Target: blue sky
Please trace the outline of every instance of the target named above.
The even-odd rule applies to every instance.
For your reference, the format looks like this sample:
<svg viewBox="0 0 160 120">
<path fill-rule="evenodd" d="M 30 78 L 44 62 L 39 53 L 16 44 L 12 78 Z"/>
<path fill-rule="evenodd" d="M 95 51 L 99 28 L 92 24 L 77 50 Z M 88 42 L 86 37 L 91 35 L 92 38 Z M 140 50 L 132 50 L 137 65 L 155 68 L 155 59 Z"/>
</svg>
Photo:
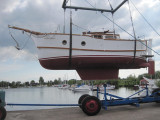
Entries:
<svg viewBox="0 0 160 120">
<path fill-rule="evenodd" d="M 76 71 L 72 70 L 68 71 L 64 70 L 60 71 L 54 70 L 47 70 L 41 67 L 37 59 L 37 55 L 35 46 L 33 42 L 29 37 L 24 35 L 20 32 L 11 29 L 12 36 L 13 35 L 23 49 L 19 51 L 14 47 L 16 44 L 10 35 L 8 29 L 8 25 L 14 25 L 20 27 L 29 29 L 41 32 L 54 32 L 58 30 L 58 32 L 63 32 L 64 14 L 62 7 L 63 0 L 1 0 L 0 2 L 0 39 L 0 81 L 4 80 L 9 82 L 14 81 L 29 81 L 34 80 L 38 82 L 40 76 L 44 77 L 45 81 L 57 79 L 62 77 L 62 80 L 75 78 L 76 79 L 80 79 Z M 91 31 L 102 31 L 103 29 L 108 30 L 112 30 L 112 23 L 102 16 L 98 12 L 84 11 L 78 10 L 77 12 L 73 10 L 73 23 Z M 159 18 L 160 12 L 160 0 L 132 0 L 132 1 L 140 11 L 152 25 L 160 35 L 160 22 Z M 142 18 L 136 10 L 132 4 L 130 4 L 132 12 L 134 24 L 137 36 L 148 39 L 153 39 L 153 49 L 160 53 L 160 36 L 156 34 L 146 22 Z M 132 31 L 127 2 L 114 16 L 115 22 L 132 34 Z M 119 78 L 120 77 L 124 78 L 131 74 L 134 75 L 142 74 L 147 72 L 147 69 L 139 69 L 137 70 L 120 70 Z M 102 1 L 94 0 L 86 0 L 96 7 L 102 7 L 100 8 L 110 9 L 107 0 L 100 0 Z M 72 5 L 91 6 L 84 0 L 81 1 L 77 0 L 72 0 Z M 116 32 L 120 34 L 122 38 L 127 38 L 132 39 L 126 33 L 115 26 Z M 66 24 L 66 32 L 70 31 L 69 30 L 69 10 L 66 10 L 66 16 L 65 20 Z M 154 58 L 156 62 L 156 70 L 160 70 L 160 57 L 156 53 Z M 114 8 L 122 1 L 110 0 Z M 75 33 L 81 33 L 83 30 L 74 26 L 73 29 Z M 111 18 L 111 16 L 108 12 L 104 14 Z"/>
</svg>

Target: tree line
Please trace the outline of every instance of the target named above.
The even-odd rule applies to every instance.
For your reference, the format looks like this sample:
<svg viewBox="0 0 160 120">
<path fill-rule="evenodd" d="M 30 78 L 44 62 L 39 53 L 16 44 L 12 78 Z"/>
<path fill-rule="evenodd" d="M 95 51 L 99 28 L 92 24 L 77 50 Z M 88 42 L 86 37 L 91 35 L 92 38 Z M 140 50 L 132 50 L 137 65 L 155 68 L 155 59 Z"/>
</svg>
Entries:
<svg viewBox="0 0 160 120">
<path fill-rule="evenodd" d="M 46 82 L 45 81 L 43 77 L 40 77 L 38 82 L 35 82 L 35 80 L 31 80 L 30 82 L 28 81 L 23 83 L 20 81 L 15 81 L 17 82 L 13 81 L 11 82 L 1 81 L 0 83 L 0 87 L 3 88 L 9 88 L 7 87 L 13 88 L 24 87 L 28 87 L 33 86 L 31 87 L 40 86 L 44 86 L 44 85 L 49 87 L 54 85 L 65 84 L 74 85 L 72 84 L 82 85 L 80 84 L 96 85 L 109 84 L 114 85 L 118 88 L 119 87 L 133 87 L 135 85 L 139 85 L 141 79 L 143 79 L 143 76 L 149 78 L 156 79 L 160 79 L 160 71 L 156 71 L 154 76 L 153 74 L 152 76 L 147 74 L 148 73 L 142 74 L 137 77 L 135 75 L 131 75 L 124 79 L 118 78 L 120 79 L 104 80 L 88 81 L 78 80 L 74 79 L 68 80 L 63 80 L 62 82 L 61 78 L 56 79 L 54 80 L 50 80 Z M 160 88 L 160 81 L 156 83 Z"/>
</svg>

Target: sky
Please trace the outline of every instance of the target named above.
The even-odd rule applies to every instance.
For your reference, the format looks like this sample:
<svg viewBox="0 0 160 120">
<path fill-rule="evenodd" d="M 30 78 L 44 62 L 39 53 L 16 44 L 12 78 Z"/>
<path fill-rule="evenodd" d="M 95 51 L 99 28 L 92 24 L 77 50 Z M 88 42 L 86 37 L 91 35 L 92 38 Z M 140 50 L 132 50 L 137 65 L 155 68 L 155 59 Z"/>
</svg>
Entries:
<svg viewBox="0 0 160 120">
<path fill-rule="evenodd" d="M 0 0 L 0 62 L 0 81 L 6 81 L 10 82 L 15 81 L 20 81 L 22 82 L 34 80 L 38 82 L 40 76 L 42 76 L 45 81 L 52 80 L 60 78 L 63 80 L 70 79 L 81 79 L 75 70 L 47 70 L 40 66 L 39 61 L 38 61 L 36 48 L 31 38 L 25 34 L 19 31 L 8 29 L 8 25 L 20 27 L 40 32 L 63 32 L 64 20 L 65 20 L 65 30 L 67 34 L 69 31 L 69 16 L 70 10 L 67 9 L 65 12 L 65 19 L 64 18 L 64 11 L 62 7 L 63 0 L 4 0 Z M 129 2 L 134 25 L 136 36 L 142 39 L 153 39 L 153 48 L 156 52 L 160 53 L 160 18 L 159 20 L 160 12 L 160 0 L 133 0 Z M 95 11 L 91 11 L 77 10 L 79 11 L 72 10 L 73 23 L 78 26 L 73 26 L 73 33 L 81 34 L 84 30 L 93 31 L 113 30 L 113 24 L 106 18 L 100 13 Z M 114 20 L 117 24 L 130 33 L 133 34 L 129 12 L 128 3 L 125 3 L 114 15 Z M 67 5 L 71 4 L 72 5 L 86 7 L 92 7 L 99 8 L 110 9 L 110 7 L 107 0 L 72 0 L 70 3 L 70 0 Z M 119 77 L 124 78 L 130 75 L 138 76 L 138 75 L 143 73 L 147 73 L 147 68 L 131 70 L 119 70 Z M 116 32 L 120 34 L 121 38 L 132 39 L 132 37 L 125 33 L 125 32 L 115 25 Z M 156 70 L 160 70 L 160 56 L 154 53 L 153 52 L 156 65 Z M 110 0 L 112 7 L 115 8 L 122 0 Z M 138 12 L 136 8 L 140 11 L 149 23 L 153 26 L 157 33 L 147 24 L 143 18 Z M 16 43 L 11 36 L 11 33 L 18 43 L 19 43 L 21 50 L 15 49 Z M 106 16 L 112 19 L 111 13 L 102 13 Z M 135 9 L 134 4 L 136 7 Z"/>
</svg>

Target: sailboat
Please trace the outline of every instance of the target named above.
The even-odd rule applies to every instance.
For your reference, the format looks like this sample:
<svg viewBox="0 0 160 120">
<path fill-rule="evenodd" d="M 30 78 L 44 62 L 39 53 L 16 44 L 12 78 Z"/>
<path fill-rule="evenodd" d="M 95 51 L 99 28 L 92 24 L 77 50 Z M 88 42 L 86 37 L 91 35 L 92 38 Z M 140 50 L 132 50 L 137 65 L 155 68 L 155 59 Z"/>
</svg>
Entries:
<svg viewBox="0 0 160 120">
<path fill-rule="evenodd" d="M 43 33 L 30 30 L 13 26 L 8 27 L 11 28 L 24 31 L 30 33 L 33 40 L 37 48 L 39 61 L 42 67 L 52 70 L 76 70 L 83 81 L 84 80 L 97 80 L 114 79 L 118 79 L 119 69 L 131 69 L 148 68 L 150 74 L 154 74 L 154 60 L 151 58 L 153 57 L 151 49 L 152 47 L 152 40 L 150 39 L 146 40 L 134 39 L 133 40 L 120 38 L 120 35 L 110 31 L 98 32 L 84 32 L 81 34 L 74 34 L 73 35 L 71 31 L 70 34 L 62 33 Z M 104 11 L 102 12 L 108 11 L 103 9 L 86 8 L 71 6 L 67 6 L 67 1 L 65 0 L 64 1 L 62 6 L 65 10 L 66 8 L 75 9 L 79 9 L 99 11 Z M 114 12 L 128 0 L 124 0 L 118 7 L 110 11 Z"/>
<path fill-rule="evenodd" d="M 76 92 L 83 92 L 90 91 L 90 86 L 86 85 L 83 85 L 76 87 L 71 91 Z"/>
</svg>

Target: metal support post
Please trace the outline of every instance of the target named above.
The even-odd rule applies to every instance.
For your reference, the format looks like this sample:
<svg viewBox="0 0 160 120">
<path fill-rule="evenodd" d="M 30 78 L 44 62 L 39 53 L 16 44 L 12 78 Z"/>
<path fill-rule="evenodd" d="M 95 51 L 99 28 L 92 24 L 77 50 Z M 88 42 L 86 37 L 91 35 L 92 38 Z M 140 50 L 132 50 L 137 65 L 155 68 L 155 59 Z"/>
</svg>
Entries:
<svg viewBox="0 0 160 120">
<path fill-rule="evenodd" d="M 99 86 L 97 84 L 97 97 L 99 100 Z"/>
<path fill-rule="evenodd" d="M 106 89 L 107 85 L 105 83 L 104 85 L 104 98 L 105 102 L 104 107 L 106 111 L 107 109 L 107 96 Z"/>
<path fill-rule="evenodd" d="M 147 84 L 146 85 L 146 97 L 150 96 L 149 95 L 149 90 Z"/>
</svg>

